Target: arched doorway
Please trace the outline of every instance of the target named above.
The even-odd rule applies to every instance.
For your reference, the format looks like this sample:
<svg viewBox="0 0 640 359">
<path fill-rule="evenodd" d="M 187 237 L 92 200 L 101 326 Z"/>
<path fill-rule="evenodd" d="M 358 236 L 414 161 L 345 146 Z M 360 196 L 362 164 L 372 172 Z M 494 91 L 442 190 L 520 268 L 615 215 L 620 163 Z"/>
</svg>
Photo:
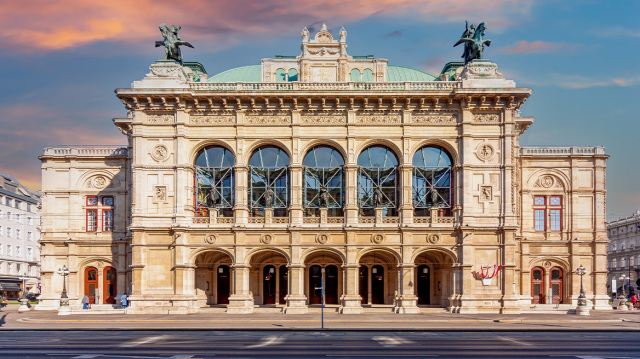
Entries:
<svg viewBox="0 0 640 359">
<path fill-rule="evenodd" d="M 418 280 L 416 281 L 417 285 L 418 293 L 418 303 L 416 304 L 429 305 L 430 301 L 431 282 L 430 277 L 431 273 L 430 269 L 428 265 L 420 265 L 417 269 L 418 272 L 417 275 Z"/>
<path fill-rule="evenodd" d="M 224 252 L 217 250 L 213 250 L 200 253 L 195 260 L 195 292 L 197 299 L 197 304 L 201 307 L 211 305 L 225 305 L 229 303 L 228 299 L 231 293 L 231 270 L 232 260 L 230 256 Z"/>
<path fill-rule="evenodd" d="M 98 272 L 97 268 L 93 267 L 87 267 L 85 270 L 84 294 L 88 296 L 91 304 L 95 304 L 96 289 L 98 288 Z"/>
<path fill-rule="evenodd" d="M 563 304 L 563 272 L 561 268 L 557 267 L 552 267 L 550 270 L 550 280 L 549 280 L 552 298 L 552 304 Z"/>
<path fill-rule="evenodd" d="M 104 269 L 103 282 L 103 304 L 116 304 L 117 288 L 117 272 L 115 268 L 111 267 L 107 267 Z"/>
<path fill-rule="evenodd" d="M 330 251 L 320 250 L 310 254 L 305 258 L 307 285 L 306 287 L 309 304 L 322 304 L 322 290 L 317 288 L 321 288 L 323 278 L 324 278 L 325 298 L 325 304 L 339 304 L 339 299 L 342 294 L 341 290 L 343 281 L 342 278 L 343 273 L 342 268 L 342 259 L 335 253 Z"/>
<path fill-rule="evenodd" d="M 534 267 L 531 272 L 531 286 L 532 304 L 539 304 L 544 303 L 544 269 L 540 267 Z"/>
<path fill-rule="evenodd" d="M 359 292 L 362 298 L 362 304 L 374 305 L 379 304 L 392 304 L 397 290 L 397 261 L 395 256 L 387 251 L 381 250 L 374 250 L 363 255 L 360 259 L 360 269 Z"/>
<path fill-rule="evenodd" d="M 217 304 L 229 304 L 230 288 L 230 267 L 227 265 L 219 265 L 217 271 L 216 285 L 217 293 Z"/>
<path fill-rule="evenodd" d="M 288 272 L 288 262 L 283 254 L 274 250 L 267 249 L 263 249 L 252 255 L 249 261 L 250 265 L 250 271 L 249 290 L 253 293 L 255 304 L 262 305 L 267 305 L 286 304 L 286 297 L 289 293 Z"/>
<path fill-rule="evenodd" d="M 414 279 L 417 284 L 415 288 L 415 293 L 418 297 L 418 305 L 428 305 L 446 307 L 450 307 L 450 299 L 453 294 L 453 265 L 455 260 L 450 253 L 437 249 L 431 249 L 419 254 L 415 260 L 416 269 L 414 275 Z"/>
<path fill-rule="evenodd" d="M 267 305 L 276 304 L 276 270 L 275 266 L 271 265 L 267 265 L 263 267 L 263 304 Z"/>
</svg>

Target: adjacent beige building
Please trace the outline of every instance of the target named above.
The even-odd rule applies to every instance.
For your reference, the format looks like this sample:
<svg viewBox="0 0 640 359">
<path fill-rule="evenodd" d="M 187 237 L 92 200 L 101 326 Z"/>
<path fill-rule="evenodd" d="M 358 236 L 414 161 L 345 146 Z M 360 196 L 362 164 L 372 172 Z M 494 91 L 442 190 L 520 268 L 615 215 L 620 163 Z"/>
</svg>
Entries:
<svg viewBox="0 0 640 359">
<path fill-rule="evenodd" d="M 361 313 L 371 307 L 382 307 L 400 313 L 418 313 L 422 308 L 441 307 L 453 312 L 518 312 L 549 303 L 576 304 L 580 283 L 574 269 L 583 264 L 589 273 L 584 277 L 585 292 L 592 308 L 607 308 L 607 241 L 605 223 L 605 180 L 606 156 L 602 147 L 521 147 L 519 137 L 534 122 L 532 117 L 521 117 L 519 110 L 532 92 L 504 78 L 490 60 L 447 64 L 439 76 L 404 67 L 389 65 L 387 60 L 347 54 L 346 31 L 341 30 L 337 40 L 324 28 L 313 37 L 303 31 L 301 55 L 263 59 L 260 65 L 237 68 L 210 77 L 199 63 L 155 62 L 144 79 L 116 91 L 129 116 L 113 120 L 127 140 L 127 147 L 47 148 L 42 157 L 44 218 L 42 248 L 43 294 L 40 309 L 57 308 L 63 282 L 56 269 L 69 266 L 68 289 L 72 304 L 87 294 L 97 303 L 112 304 L 122 292 L 130 295 L 130 313 L 192 313 L 211 306 L 226 308 L 227 313 L 251 313 L 256 306 L 282 307 L 284 313 L 302 313 L 322 301 L 320 286 L 324 283 L 326 303 L 343 313 Z M 483 273 L 495 271 L 495 277 L 483 279 Z"/>
</svg>

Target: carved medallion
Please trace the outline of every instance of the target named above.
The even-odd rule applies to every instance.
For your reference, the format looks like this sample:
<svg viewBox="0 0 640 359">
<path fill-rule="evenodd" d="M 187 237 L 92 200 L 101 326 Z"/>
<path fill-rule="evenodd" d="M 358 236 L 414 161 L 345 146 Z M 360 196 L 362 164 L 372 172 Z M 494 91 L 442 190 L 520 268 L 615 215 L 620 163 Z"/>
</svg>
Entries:
<svg viewBox="0 0 640 359">
<path fill-rule="evenodd" d="M 108 184 L 108 180 L 106 177 L 102 176 L 95 176 L 91 182 L 91 185 L 93 188 L 100 189 L 106 188 Z"/>
<path fill-rule="evenodd" d="M 479 145 L 476 150 L 476 156 L 481 160 L 486 161 L 492 158 L 495 152 L 494 147 L 490 144 L 485 142 Z"/>
<path fill-rule="evenodd" d="M 206 234 L 204 238 L 205 242 L 209 244 L 215 244 L 217 241 L 217 235 L 213 234 Z"/>
<path fill-rule="evenodd" d="M 546 175 L 547 176 L 543 176 L 540 180 L 540 185 L 545 188 L 549 188 L 553 186 L 555 181 L 554 182 L 554 178 L 552 176 Z"/>
<path fill-rule="evenodd" d="M 320 244 L 325 244 L 327 243 L 329 239 L 329 235 L 327 234 L 321 233 L 316 236 L 316 242 Z"/>
<path fill-rule="evenodd" d="M 167 147 L 163 144 L 158 144 L 152 149 L 151 154 L 152 158 L 157 161 L 164 161 L 168 159 L 169 155 L 169 151 Z"/>
<path fill-rule="evenodd" d="M 437 243 L 440 241 L 440 236 L 437 234 L 431 234 L 427 236 L 427 241 L 432 244 L 436 244 Z"/>
<path fill-rule="evenodd" d="M 550 268 L 552 264 L 551 263 L 550 261 L 545 261 L 543 264 L 544 267 L 548 269 L 549 268 Z"/>
<path fill-rule="evenodd" d="M 375 244 L 379 244 L 383 243 L 385 239 L 385 235 L 383 234 L 373 234 L 371 238 L 371 242 Z"/>
<path fill-rule="evenodd" d="M 266 244 L 270 244 L 272 242 L 273 238 L 271 234 L 263 234 L 260 239 L 261 243 Z"/>
</svg>

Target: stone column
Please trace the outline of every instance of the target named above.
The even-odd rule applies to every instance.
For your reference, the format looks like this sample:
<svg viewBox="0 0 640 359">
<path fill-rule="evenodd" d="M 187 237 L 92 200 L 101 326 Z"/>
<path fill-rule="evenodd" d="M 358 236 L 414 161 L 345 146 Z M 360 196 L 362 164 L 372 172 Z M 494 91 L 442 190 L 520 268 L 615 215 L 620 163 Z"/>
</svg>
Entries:
<svg viewBox="0 0 640 359">
<path fill-rule="evenodd" d="M 417 305 L 418 298 L 415 294 L 415 285 L 414 278 L 415 264 L 411 263 L 405 263 L 398 265 L 398 287 L 399 291 L 398 296 L 396 299 L 396 304 L 394 311 L 399 314 L 418 314 L 420 311 Z"/>
<path fill-rule="evenodd" d="M 412 189 L 413 165 L 403 165 L 399 167 L 399 171 L 401 182 L 400 181 L 401 186 L 400 190 L 401 196 L 401 200 L 399 208 L 401 219 L 401 223 L 404 225 L 409 225 L 413 224 L 413 216 L 414 212 L 413 203 Z"/>
<path fill-rule="evenodd" d="M 290 205 L 289 209 L 290 213 L 290 221 L 291 225 L 298 226 L 302 224 L 303 220 L 303 212 L 302 185 L 304 180 L 303 175 L 303 167 L 300 165 L 291 165 L 290 168 Z"/>
<path fill-rule="evenodd" d="M 233 208 L 234 212 L 236 226 L 239 225 L 243 226 L 247 224 L 249 212 L 248 207 L 248 166 L 238 166 L 234 167 L 235 173 L 235 204 Z"/>
<path fill-rule="evenodd" d="M 368 278 L 367 282 L 368 286 L 367 291 L 368 294 L 367 299 L 367 303 L 368 305 L 372 305 L 372 271 L 373 267 L 371 266 L 367 266 L 367 278 Z M 375 266 L 375 261 L 374 264 Z"/>
<path fill-rule="evenodd" d="M 285 314 L 304 314 L 308 313 L 308 308 L 306 302 L 307 299 L 304 293 L 304 271 L 305 267 L 304 264 L 291 264 L 289 267 L 289 294 L 285 297 L 287 305 L 284 311 Z"/>
<path fill-rule="evenodd" d="M 232 279 L 233 279 L 232 288 L 233 293 L 229 298 L 229 304 L 227 308 L 227 314 L 249 314 L 253 312 L 253 300 L 249 290 L 249 274 L 250 266 L 242 264 L 237 264 L 232 266 L 233 270 L 233 274 Z"/>
<path fill-rule="evenodd" d="M 346 224 L 349 226 L 358 225 L 358 206 L 357 197 L 358 193 L 357 180 L 357 173 L 358 165 L 345 165 L 344 169 L 346 181 L 345 182 L 345 203 L 344 208 L 346 215 Z"/>
<path fill-rule="evenodd" d="M 344 294 L 341 299 L 341 303 L 340 314 L 360 314 L 364 311 L 361 305 L 362 298 L 359 294 L 359 264 L 345 264 L 343 267 L 344 278 L 343 276 L 343 292 Z"/>
</svg>

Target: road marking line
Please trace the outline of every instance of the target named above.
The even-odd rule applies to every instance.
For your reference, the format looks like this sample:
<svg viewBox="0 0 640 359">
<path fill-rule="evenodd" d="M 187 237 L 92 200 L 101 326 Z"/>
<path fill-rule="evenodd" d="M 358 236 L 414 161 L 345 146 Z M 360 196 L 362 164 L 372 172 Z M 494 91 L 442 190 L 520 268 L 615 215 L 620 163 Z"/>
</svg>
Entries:
<svg viewBox="0 0 640 359">
<path fill-rule="evenodd" d="M 438 357 L 439 355 L 416 354 L 388 354 L 390 355 L 382 354 L 341 354 L 343 355 L 337 354 L 328 354 L 324 356 L 327 357 Z"/>
<path fill-rule="evenodd" d="M 509 338 L 498 336 L 499 339 L 510 342 L 520 345 L 527 346 L 533 346 L 533 344 L 529 343 L 528 343 L 511 338 Z"/>
<path fill-rule="evenodd" d="M 372 339 L 376 341 L 381 345 L 385 347 L 392 347 L 403 344 L 413 344 L 413 342 L 407 339 L 406 339 L 396 336 L 390 337 L 392 336 L 376 336 L 372 338 Z"/>
<path fill-rule="evenodd" d="M 284 337 L 280 336 L 267 336 L 269 337 L 264 337 L 261 343 L 254 344 L 246 347 L 247 348 L 256 348 L 270 346 L 268 345 L 280 344 L 284 342 Z"/>
<path fill-rule="evenodd" d="M 143 344 L 147 344 L 155 342 L 166 338 L 170 336 L 166 335 L 161 335 L 159 336 L 153 336 L 140 339 L 125 343 L 121 344 L 120 347 L 135 347 Z"/>
</svg>

